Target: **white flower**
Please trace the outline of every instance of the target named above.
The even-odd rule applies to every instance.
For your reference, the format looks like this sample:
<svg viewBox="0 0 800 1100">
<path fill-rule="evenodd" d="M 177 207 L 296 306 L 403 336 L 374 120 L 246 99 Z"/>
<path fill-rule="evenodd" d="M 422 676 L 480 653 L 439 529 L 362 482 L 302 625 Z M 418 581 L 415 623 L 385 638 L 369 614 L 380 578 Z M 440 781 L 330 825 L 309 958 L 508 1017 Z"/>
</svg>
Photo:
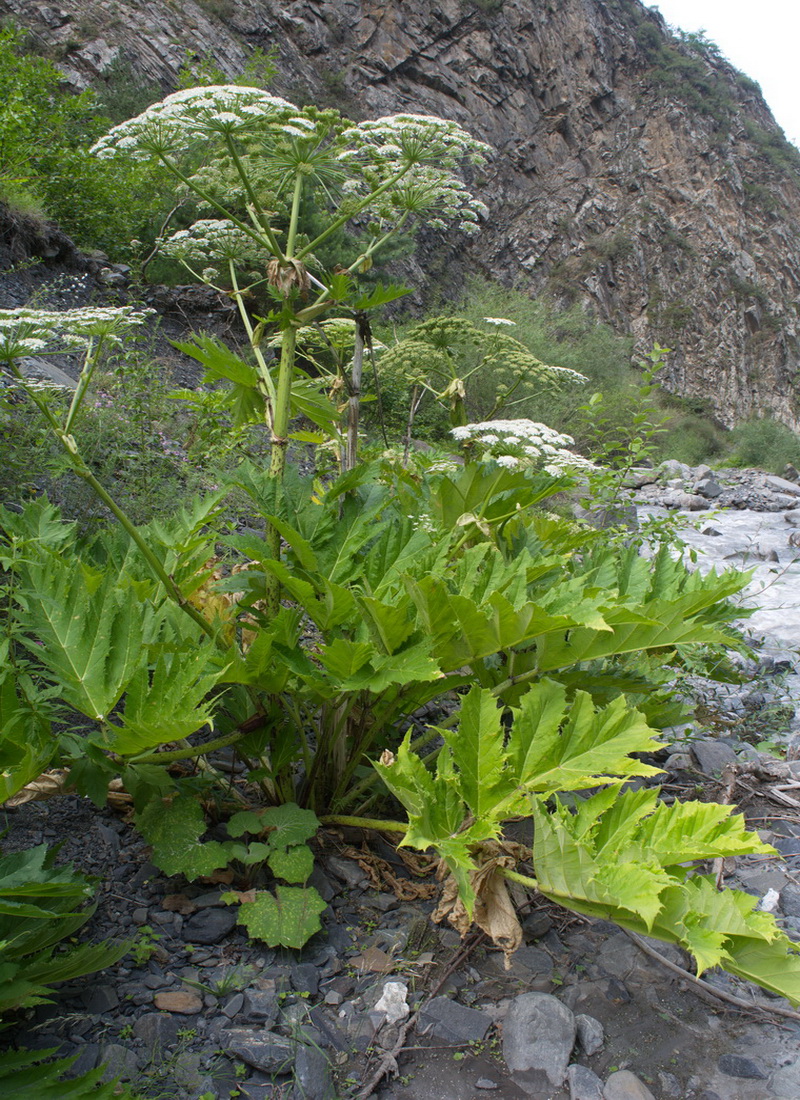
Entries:
<svg viewBox="0 0 800 1100">
<path fill-rule="evenodd" d="M 505 318 L 485 317 L 482 320 L 486 323 L 498 326 L 516 326 L 516 322 Z"/>
<path fill-rule="evenodd" d="M 560 473 L 566 468 L 594 468 L 593 464 L 570 449 L 575 440 L 565 433 L 560 433 L 546 425 L 528 420 L 495 420 L 471 424 L 451 429 L 451 433 L 458 441 L 472 440 L 487 444 L 492 452 L 510 447 L 516 454 L 501 453 L 495 456 L 497 462 L 510 468 L 524 462 L 547 462 L 545 469 L 557 469 Z"/>
<path fill-rule="evenodd" d="M 188 142 L 197 138 L 247 132 L 265 124 L 297 123 L 298 108 L 287 101 L 256 88 L 233 85 L 217 85 L 181 90 L 152 105 L 139 115 L 114 127 L 92 147 L 91 152 L 102 158 L 112 157 L 121 151 L 135 159 L 147 159 L 156 152 L 162 154 L 183 150 Z"/>
<path fill-rule="evenodd" d="M 200 219 L 188 229 L 176 231 L 161 247 L 164 254 L 188 263 L 212 260 L 232 260 L 240 265 L 265 266 L 268 256 L 268 248 L 261 246 L 251 237 L 228 220 L 220 219 Z"/>
</svg>

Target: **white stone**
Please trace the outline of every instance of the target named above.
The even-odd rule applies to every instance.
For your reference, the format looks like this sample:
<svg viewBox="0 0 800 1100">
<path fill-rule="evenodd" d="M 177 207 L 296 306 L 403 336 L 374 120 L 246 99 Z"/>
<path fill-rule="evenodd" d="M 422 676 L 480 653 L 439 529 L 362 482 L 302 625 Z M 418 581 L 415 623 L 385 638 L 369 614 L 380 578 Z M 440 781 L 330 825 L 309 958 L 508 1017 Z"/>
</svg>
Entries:
<svg viewBox="0 0 800 1100">
<path fill-rule="evenodd" d="M 406 984 L 402 982 L 389 981 L 385 983 L 383 993 L 375 1006 L 376 1011 L 385 1013 L 387 1023 L 393 1025 L 408 1016 L 410 1010 L 406 999 L 408 991 Z"/>
</svg>

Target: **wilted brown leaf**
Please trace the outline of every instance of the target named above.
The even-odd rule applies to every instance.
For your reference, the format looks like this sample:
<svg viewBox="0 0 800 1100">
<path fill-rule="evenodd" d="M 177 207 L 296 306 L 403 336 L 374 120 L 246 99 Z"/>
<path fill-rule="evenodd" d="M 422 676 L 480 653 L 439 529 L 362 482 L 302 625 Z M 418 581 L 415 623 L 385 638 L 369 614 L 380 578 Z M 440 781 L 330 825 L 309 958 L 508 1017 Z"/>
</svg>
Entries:
<svg viewBox="0 0 800 1100">
<path fill-rule="evenodd" d="M 350 962 L 353 966 L 365 973 L 367 972 L 387 974 L 393 971 L 395 964 L 393 959 L 387 953 L 376 947 L 369 947 L 363 951 L 361 955 L 352 958 Z"/>
<path fill-rule="evenodd" d="M 4 803 L 6 808 L 15 808 L 31 801 L 45 800 L 64 793 L 69 788 L 69 771 L 65 769 L 55 769 L 42 774 L 22 788 L 13 796 Z"/>
<path fill-rule="evenodd" d="M 392 892 L 401 901 L 419 900 L 434 897 L 437 887 L 432 883 L 419 883 L 399 877 L 395 874 L 389 862 L 364 849 L 357 849 L 349 845 L 342 850 L 342 854 L 355 860 L 368 877 L 371 885 L 375 890 Z M 435 866 L 432 860 L 430 870 Z"/>
<path fill-rule="evenodd" d="M 522 931 L 509 895 L 505 879 L 500 872 L 500 868 L 512 868 L 529 853 L 523 846 L 512 842 L 487 841 L 473 854 L 478 867 L 470 873 L 470 879 L 476 898 L 472 919 L 459 896 L 456 880 L 448 871 L 444 862 L 440 866 L 439 878 L 445 877 L 442 896 L 431 918 L 436 924 L 445 919 L 464 937 L 474 921 L 504 953 L 506 969 L 510 968 L 512 955 L 522 943 Z"/>
<path fill-rule="evenodd" d="M 161 908 L 167 911 L 180 913 L 182 915 L 188 915 L 193 913 L 198 909 L 193 901 L 184 894 L 173 894 L 165 895 L 161 902 Z"/>
</svg>

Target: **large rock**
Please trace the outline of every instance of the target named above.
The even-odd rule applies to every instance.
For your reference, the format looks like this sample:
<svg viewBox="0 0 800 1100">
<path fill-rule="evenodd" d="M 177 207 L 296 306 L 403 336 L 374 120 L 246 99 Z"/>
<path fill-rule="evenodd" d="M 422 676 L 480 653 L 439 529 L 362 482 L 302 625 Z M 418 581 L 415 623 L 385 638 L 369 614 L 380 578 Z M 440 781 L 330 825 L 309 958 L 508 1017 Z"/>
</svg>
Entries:
<svg viewBox="0 0 800 1100">
<path fill-rule="evenodd" d="M 603 1082 L 595 1073 L 586 1067 L 579 1065 L 571 1065 L 568 1069 L 567 1077 L 570 1090 L 570 1100 L 603 1100 Z"/>
<path fill-rule="evenodd" d="M 418 1022 L 418 1029 L 447 1043 L 464 1044 L 475 1041 L 479 1042 L 483 1040 L 492 1022 L 492 1018 L 487 1013 L 466 1007 L 444 996 L 433 998 L 422 1010 Z"/>
<path fill-rule="evenodd" d="M 530 1096 L 541 1097 L 550 1086 L 560 1087 L 565 1080 L 570 1057 L 576 1038 L 576 1023 L 572 1012 L 555 997 L 544 993 L 527 993 L 514 997 L 505 1020 L 503 1031 L 503 1055 L 516 1084 Z"/>
</svg>

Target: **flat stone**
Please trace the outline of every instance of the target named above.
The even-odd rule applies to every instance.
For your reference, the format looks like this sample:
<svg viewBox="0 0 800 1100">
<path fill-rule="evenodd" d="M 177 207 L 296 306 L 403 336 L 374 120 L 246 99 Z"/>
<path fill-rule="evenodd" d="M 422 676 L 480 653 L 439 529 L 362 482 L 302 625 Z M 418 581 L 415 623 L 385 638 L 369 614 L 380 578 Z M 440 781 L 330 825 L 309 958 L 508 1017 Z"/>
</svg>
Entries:
<svg viewBox="0 0 800 1100">
<path fill-rule="evenodd" d="M 602 1023 L 593 1017 L 585 1014 L 576 1014 L 575 1019 L 577 1031 L 577 1039 L 582 1049 L 588 1057 L 596 1053 L 603 1047 L 605 1035 Z"/>
<path fill-rule="evenodd" d="M 522 927 L 526 940 L 537 940 L 544 936 L 552 928 L 553 924 L 552 919 L 544 912 L 535 910 L 523 919 L 522 923 Z"/>
<path fill-rule="evenodd" d="M 84 995 L 84 1003 L 88 1012 L 97 1015 L 112 1011 L 119 1006 L 119 997 L 115 988 L 109 984 L 104 983 L 91 986 Z"/>
<path fill-rule="evenodd" d="M 570 1100 L 603 1100 L 603 1082 L 594 1072 L 586 1067 L 576 1064 L 568 1067 L 567 1078 L 570 1090 Z"/>
<path fill-rule="evenodd" d="M 77 389 L 77 382 L 57 366 L 43 359 L 31 357 L 25 357 L 18 360 L 21 373 L 26 377 L 47 382 L 64 389 L 73 390 Z"/>
<path fill-rule="evenodd" d="M 506 1017 L 503 1030 L 503 1055 L 516 1084 L 530 1096 L 540 1096 L 551 1086 L 560 1087 L 564 1082 L 577 1030 L 574 1016 L 570 1010 L 551 994 L 533 992 L 520 995 L 513 999 Z"/>
<path fill-rule="evenodd" d="M 244 1005 L 244 994 L 240 992 L 233 995 L 225 1004 L 222 1009 L 223 1014 L 230 1019 L 232 1019 L 241 1012 Z"/>
<path fill-rule="evenodd" d="M 755 1080 L 766 1079 L 767 1075 L 759 1064 L 752 1059 L 742 1055 L 732 1054 L 724 1054 L 718 1060 L 718 1067 L 721 1072 L 730 1077 Z"/>
<path fill-rule="evenodd" d="M 275 990 L 255 990 L 251 989 L 246 992 L 243 1009 L 244 1015 L 251 1020 L 266 1023 L 269 1027 L 277 1021 L 279 1008 Z"/>
<path fill-rule="evenodd" d="M 299 1043 L 294 1068 L 295 1081 L 291 1100 L 337 1100 L 337 1093 L 332 1077 L 330 1065 L 327 1057 L 318 1045 L 307 1045 Z"/>
<path fill-rule="evenodd" d="M 466 1007 L 444 996 L 435 998 L 427 1004 L 420 1014 L 417 1029 L 448 1043 L 464 1044 L 474 1041 L 479 1042 L 483 1040 L 493 1020 L 487 1013 Z"/>
<path fill-rule="evenodd" d="M 295 1041 L 273 1033 L 261 1031 L 257 1032 L 246 1029 L 229 1029 L 222 1033 L 222 1039 L 226 1053 L 235 1055 L 251 1066 L 266 1073 L 286 1074 L 290 1072 L 294 1064 L 297 1047 Z"/>
<path fill-rule="evenodd" d="M 787 493 L 795 496 L 800 495 L 800 486 L 797 484 L 784 478 L 774 475 L 766 475 L 765 480 L 766 484 L 771 488 L 783 493 Z"/>
<path fill-rule="evenodd" d="M 627 1070 L 622 1070 L 612 1073 L 607 1079 L 603 1093 L 603 1100 L 655 1100 L 652 1093 L 636 1075 Z"/>
<path fill-rule="evenodd" d="M 367 876 L 357 862 L 337 855 L 329 855 L 326 860 L 326 870 L 332 873 L 349 887 L 358 887 L 367 881 Z"/>
<path fill-rule="evenodd" d="M 554 967 L 552 958 L 542 949 L 530 946 L 521 946 L 514 954 L 512 963 L 521 965 L 534 974 L 543 975 L 548 977 L 552 974 Z"/>
<path fill-rule="evenodd" d="M 303 963 L 292 967 L 290 973 L 291 983 L 294 990 L 301 993 L 307 993 L 311 995 L 317 995 L 319 987 L 319 973 L 316 967 L 311 964 Z"/>
<path fill-rule="evenodd" d="M 139 1017 L 133 1025 L 133 1032 L 134 1038 L 142 1040 L 147 1047 L 151 1049 L 155 1048 L 164 1049 L 171 1047 L 176 1043 L 178 1038 L 177 1033 L 182 1026 L 180 1021 L 174 1017 L 155 1012 L 151 1012 Z"/>
<path fill-rule="evenodd" d="M 480 1090 L 491 1091 L 495 1090 L 499 1087 L 496 1082 L 488 1078 L 480 1077 L 475 1082 L 475 1088 Z"/>
<path fill-rule="evenodd" d="M 714 499 L 722 494 L 723 490 L 722 486 L 715 480 L 709 477 L 703 479 L 696 483 L 695 487 L 695 492 L 708 499 Z"/>
<path fill-rule="evenodd" d="M 203 944 L 216 944 L 229 934 L 236 924 L 237 916 L 237 909 L 204 908 L 200 910 L 185 922 L 182 932 L 183 938 L 189 942 Z"/>
<path fill-rule="evenodd" d="M 186 1015 L 192 1015 L 201 1012 L 203 1007 L 203 1001 L 200 995 L 194 991 L 176 990 L 158 991 L 154 996 L 153 1001 L 155 1007 L 161 1011 Z"/>
<path fill-rule="evenodd" d="M 97 1043 L 89 1042 L 78 1047 L 78 1051 L 76 1059 L 72 1066 L 66 1072 L 66 1076 L 71 1077 L 77 1077 L 89 1072 L 97 1066 L 101 1046 Z"/>
<path fill-rule="evenodd" d="M 789 917 L 800 918 L 800 887 L 790 883 L 785 886 L 780 892 L 780 907 L 784 914 Z"/>
<path fill-rule="evenodd" d="M 772 1095 L 783 1100 L 796 1100 L 800 1095 L 800 1060 L 779 1069 L 771 1076 L 770 1085 Z"/>
<path fill-rule="evenodd" d="M 139 1068 L 138 1060 L 135 1052 L 119 1044 L 101 1044 L 98 1062 L 105 1067 L 102 1079 L 105 1083 L 117 1077 L 123 1080 L 131 1080 L 138 1074 Z"/>
<path fill-rule="evenodd" d="M 203 1058 L 199 1053 L 185 1052 L 175 1056 L 170 1065 L 171 1077 L 175 1084 L 193 1095 L 200 1095 L 205 1077 L 202 1066 Z"/>
<path fill-rule="evenodd" d="M 727 764 L 736 762 L 736 755 L 732 748 L 719 740 L 704 740 L 695 741 L 691 747 L 691 751 L 698 763 L 698 766 L 703 773 L 709 775 L 718 775 Z"/>
</svg>

